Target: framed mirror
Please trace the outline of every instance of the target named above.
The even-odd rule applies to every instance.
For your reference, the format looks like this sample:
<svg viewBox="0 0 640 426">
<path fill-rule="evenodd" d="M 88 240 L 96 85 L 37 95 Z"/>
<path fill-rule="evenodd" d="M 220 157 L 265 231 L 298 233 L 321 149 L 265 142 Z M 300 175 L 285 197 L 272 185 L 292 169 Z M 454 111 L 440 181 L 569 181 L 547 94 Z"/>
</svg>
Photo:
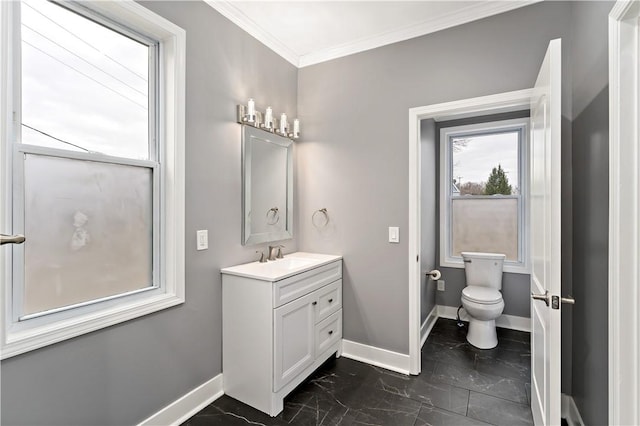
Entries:
<svg viewBox="0 0 640 426">
<path fill-rule="evenodd" d="M 243 221 L 242 228 L 242 245 L 250 245 L 293 238 L 292 224 L 293 206 L 293 171 L 292 140 L 254 127 L 242 125 L 242 205 Z"/>
</svg>

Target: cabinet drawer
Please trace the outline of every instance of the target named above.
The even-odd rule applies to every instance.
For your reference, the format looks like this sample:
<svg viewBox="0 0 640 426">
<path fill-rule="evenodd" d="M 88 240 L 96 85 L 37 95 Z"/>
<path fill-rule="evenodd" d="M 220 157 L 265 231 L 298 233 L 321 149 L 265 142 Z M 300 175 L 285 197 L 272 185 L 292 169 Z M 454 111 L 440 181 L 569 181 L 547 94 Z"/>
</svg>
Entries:
<svg viewBox="0 0 640 426">
<path fill-rule="evenodd" d="M 342 310 L 340 310 L 316 325 L 315 332 L 315 351 L 317 357 L 331 346 L 342 338 Z"/>
<path fill-rule="evenodd" d="M 282 305 L 296 299 L 337 280 L 342 277 L 342 263 L 339 259 L 338 261 L 319 267 L 274 283 L 273 290 L 273 304 L 274 308 Z"/>
<path fill-rule="evenodd" d="M 318 322 L 323 320 L 335 312 L 342 308 L 342 279 L 323 287 L 317 291 L 318 297 L 317 317 L 316 318 Z"/>
</svg>

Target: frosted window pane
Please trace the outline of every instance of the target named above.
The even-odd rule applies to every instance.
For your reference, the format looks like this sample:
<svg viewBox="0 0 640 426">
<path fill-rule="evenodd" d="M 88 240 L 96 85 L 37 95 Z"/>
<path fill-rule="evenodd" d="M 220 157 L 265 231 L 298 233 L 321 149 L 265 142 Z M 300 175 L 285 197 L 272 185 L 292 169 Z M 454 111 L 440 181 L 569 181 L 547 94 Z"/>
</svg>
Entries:
<svg viewBox="0 0 640 426">
<path fill-rule="evenodd" d="M 30 314 L 120 294 L 152 286 L 152 224 L 152 170 L 147 168 L 59 158 L 27 154 L 25 161 L 25 233 L 28 241 L 24 244 L 25 256 L 25 276 L 23 306 L 23 314 Z"/>
<path fill-rule="evenodd" d="M 128 158 L 149 159 L 149 46 L 143 44 L 51 2 L 43 1 L 26 1 L 21 8 L 22 69 L 22 143 L 79 151 L 89 151 Z"/>
<path fill-rule="evenodd" d="M 452 256 L 460 256 L 461 251 L 504 253 L 507 260 L 518 261 L 518 200 L 514 198 L 500 199 L 463 198 L 452 200 Z"/>
</svg>

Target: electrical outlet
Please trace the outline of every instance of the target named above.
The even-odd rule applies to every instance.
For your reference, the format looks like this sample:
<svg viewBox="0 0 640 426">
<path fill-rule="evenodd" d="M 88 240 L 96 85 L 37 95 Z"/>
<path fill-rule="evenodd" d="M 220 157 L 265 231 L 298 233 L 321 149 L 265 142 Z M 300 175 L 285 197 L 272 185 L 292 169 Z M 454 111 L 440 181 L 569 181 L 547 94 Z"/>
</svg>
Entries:
<svg viewBox="0 0 640 426">
<path fill-rule="evenodd" d="M 208 230 L 197 230 L 197 250 L 203 250 L 208 249 Z"/>
<path fill-rule="evenodd" d="M 445 291 L 445 281 L 443 280 L 438 280 L 437 283 L 437 290 L 440 291 Z"/>
</svg>

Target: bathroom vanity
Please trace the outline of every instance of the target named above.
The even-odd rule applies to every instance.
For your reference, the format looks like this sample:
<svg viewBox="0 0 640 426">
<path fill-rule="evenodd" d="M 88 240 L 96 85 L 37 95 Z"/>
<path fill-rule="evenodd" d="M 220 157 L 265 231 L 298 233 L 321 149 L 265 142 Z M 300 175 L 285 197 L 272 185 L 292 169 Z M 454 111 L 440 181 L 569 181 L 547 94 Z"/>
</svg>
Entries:
<svg viewBox="0 0 640 426">
<path fill-rule="evenodd" d="M 265 263 L 255 262 L 222 269 L 223 297 L 223 369 L 224 393 L 272 416 L 276 416 L 283 408 L 283 398 L 331 356 L 340 354 L 342 335 L 342 257 L 299 252 L 287 255 L 282 259 Z"/>
</svg>

